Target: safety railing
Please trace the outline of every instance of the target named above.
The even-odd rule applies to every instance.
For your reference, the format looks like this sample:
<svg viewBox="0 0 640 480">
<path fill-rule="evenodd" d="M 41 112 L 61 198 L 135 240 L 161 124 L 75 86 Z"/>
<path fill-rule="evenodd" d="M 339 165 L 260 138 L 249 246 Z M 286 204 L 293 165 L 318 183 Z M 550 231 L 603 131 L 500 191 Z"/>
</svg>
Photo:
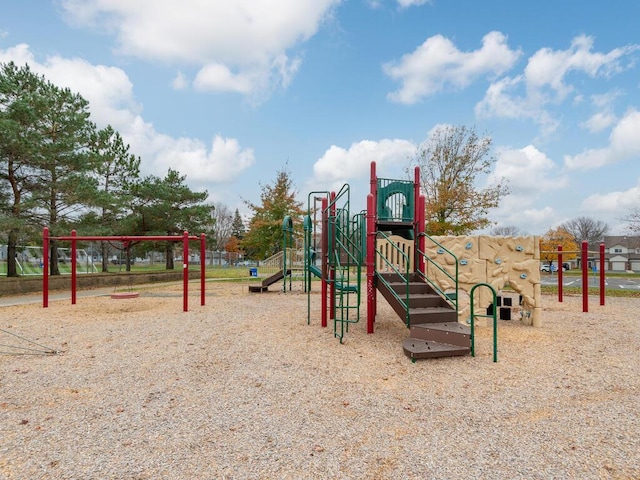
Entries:
<svg viewBox="0 0 640 480">
<path fill-rule="evenodd" d="M 453 275 L 449 270 L 433 259 L 425 252 L 417 248 L 416 254 L 426 262 L 426 271 L 431 267 L 436 269 L 449 279 L 454 286 L 454 292 L 452 293 L 442 289 L 440 285 L 419 269 L 416 269 L 421 277 L 443 298 L 455 309 L 458 314 L 458 303 L 459 291 L 458 280 L 459 276 L 458 265 L 458 260 L 455 254 L 449 250 L 436 240 L 424 233 L 420 233 L 419 236 L 424 238 L 426 242 L 430 242 L 437 247 L 437 253 L 448 256 L 453 260 L 454 270 Z M 419 240 L 418 244 L 422 243 Z"/>
<path fill-rule="evenodd" d="M 379 275 L 377 281 L 382 282 L 391 295 L 395 297 L 405 310 L 405 325 L 410 326 L 409 299 L 410 295 L 409 284 L 409 278 L 407 266 L 410 265 L 408 256 L 390 237 L 383 232 L 378 232 L 378 240 L 383 240 L 383 242 L 376 242 L 375 259 L 376 264 L 385 266 L 382 271 L 395 274 L 404 284 L 404 294 L 401 296 L 394 290 L 388 281 L 384 276 Z M 388 251 L 382 251 L 384 250 L 390 249 L 396 254 L 392 256 L 403 261 L 396 263 L 392 263 L 389 259 Z M 382 246 L 388 247 L 386 249 Z"/>
<path fill-rule="evenodd" d="M 493 318 L 493 362 L 497 362 L 497 318 L 496 314 L 497 308 L 497 295 L 495 289 L 490 285 L 486 283 L 481 283 L 474 285 L 470 291 L 470 336 L 471 356 L 475 356 L 475 317 L 482 317 Z M 477 287 L 485 287 L 489 288 L 492 294 L 492 315 L 486 314 L 475 314 L 474 309 L 474 294 Z"/>
<path fill-rule="evenodd" d="M 414 183 L 410 180 L 404 180 L 377 178 L 377 214 L 379 222 L 412 222 L 414 217 Z"/>
</svg>

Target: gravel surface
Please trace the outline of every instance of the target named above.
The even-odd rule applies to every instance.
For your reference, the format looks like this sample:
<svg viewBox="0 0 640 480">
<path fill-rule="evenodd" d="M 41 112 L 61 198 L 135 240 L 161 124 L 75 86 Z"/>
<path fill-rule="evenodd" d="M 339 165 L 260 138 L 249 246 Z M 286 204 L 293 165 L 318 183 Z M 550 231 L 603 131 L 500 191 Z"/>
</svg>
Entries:
<svg viewBox="0 0 640 480">
<path fill-rule="evenodd" d="M 610 479 L 640 479 L 640 379 L 640 299 L 609 298 L 604 308 L 592 297 L 589 313 L 582 313 L 581 298 L 543 297 L 543 328 L 526 327 L 516 320 L 499 322 L 499 362 L 492 363 L 491 328 L 483 321 L 477 328 L 477 356 L 411 362 L 402 352 L 401 342 L 409 334 L 380 295 L 375 335 L 366 335 L 366 307 L 361 313 L 362 322 L 351 327 L 342 346 L 332 335 L 332 329 L 319 327 L 319 294 L 311 294 L 311 325 L 307 325 L 307 295 L 300 292 L 249 294 L 245 284 L 208 284 L 207 306 L 201 307 L 197 294 L 190 297 L 190 312 L 183 312 L 179 287 L 143 291 L 138 299 L 83 298 L 73 307 L 68 301 L 53 301 L 47 310 L 36 304 L 0 307 L 0 351 L 18 351 L 5 345 L 42 349 L 5 332 L 18 335 L 61 352 L 57 355 L 0 355 L 0 478 L 5 479 Z"/>
</svg>

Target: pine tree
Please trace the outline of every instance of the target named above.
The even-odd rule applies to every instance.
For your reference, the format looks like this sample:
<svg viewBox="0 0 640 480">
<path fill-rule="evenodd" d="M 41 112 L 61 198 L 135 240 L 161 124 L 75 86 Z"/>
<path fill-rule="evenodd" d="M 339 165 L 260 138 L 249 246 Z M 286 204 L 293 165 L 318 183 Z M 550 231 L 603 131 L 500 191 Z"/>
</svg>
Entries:
<svg viewBox="0 0 640 480">
<path fill-rule="evenodd" d="M 246 230 L 244 223 L 241 217 L 238 209 L 236 209 L 234 215 L 231 232 L 231 235 L 235 237 L 236 239 L 241 240 L 243 239 L 245 234 Z"/>
</svg>

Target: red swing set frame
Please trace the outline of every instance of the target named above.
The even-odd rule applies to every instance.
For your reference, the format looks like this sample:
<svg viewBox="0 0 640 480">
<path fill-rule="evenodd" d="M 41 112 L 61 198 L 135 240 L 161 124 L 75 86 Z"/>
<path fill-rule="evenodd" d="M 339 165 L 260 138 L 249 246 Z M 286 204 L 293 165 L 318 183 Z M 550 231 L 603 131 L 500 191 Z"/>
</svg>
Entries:
<svg viewBox="0 0 640 480">
<path fill-rule="evenodd" d="M 188 312 L 188 286 L 189 274 L 188 270 L 189 240 L 200 240 L 200 271 L 201 305 L 205 306 L 205 266 L 206 250 L 205 233 L 199 236 L 192 236 L 186 231 L 180 236 L 78 236 L 74 229 L 69 236 L 60 236 L 54 237 L 50 236 L 48 227 L 43 228 L 43 257 L 44 261 L 43 268 L 43 308 L 48 308 L 49 268 L 48 264 L 50 245 L 50 240 L 71 241 L 71 303 L 76 305 L 77 277 L 76 269 L 77 261 L 76 254 L 78 241 L 119 241 L 125 243 L 136 241 L 182 241 L 183 247 L 183 311 Z"/>
</svg>

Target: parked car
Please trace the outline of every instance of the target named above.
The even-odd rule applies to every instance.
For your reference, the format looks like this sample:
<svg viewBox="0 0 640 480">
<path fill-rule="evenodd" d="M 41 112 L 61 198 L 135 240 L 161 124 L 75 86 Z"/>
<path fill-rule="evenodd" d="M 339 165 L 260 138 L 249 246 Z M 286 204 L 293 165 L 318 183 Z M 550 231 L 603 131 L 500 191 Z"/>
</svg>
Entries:
<svg viewBox="0 0 640 480">
<path fill-rule="evenodd" d="M 540 267 L 540 271 L 548 273 L 552 272 L 556 272 L 558 271 L 558 267 L 554 264 L 542 264 Z M 563 263 L 562 266 L 563 271 L 567 271 L 570 270 L 570 265 L 567 263 Z"/>
</svg>

